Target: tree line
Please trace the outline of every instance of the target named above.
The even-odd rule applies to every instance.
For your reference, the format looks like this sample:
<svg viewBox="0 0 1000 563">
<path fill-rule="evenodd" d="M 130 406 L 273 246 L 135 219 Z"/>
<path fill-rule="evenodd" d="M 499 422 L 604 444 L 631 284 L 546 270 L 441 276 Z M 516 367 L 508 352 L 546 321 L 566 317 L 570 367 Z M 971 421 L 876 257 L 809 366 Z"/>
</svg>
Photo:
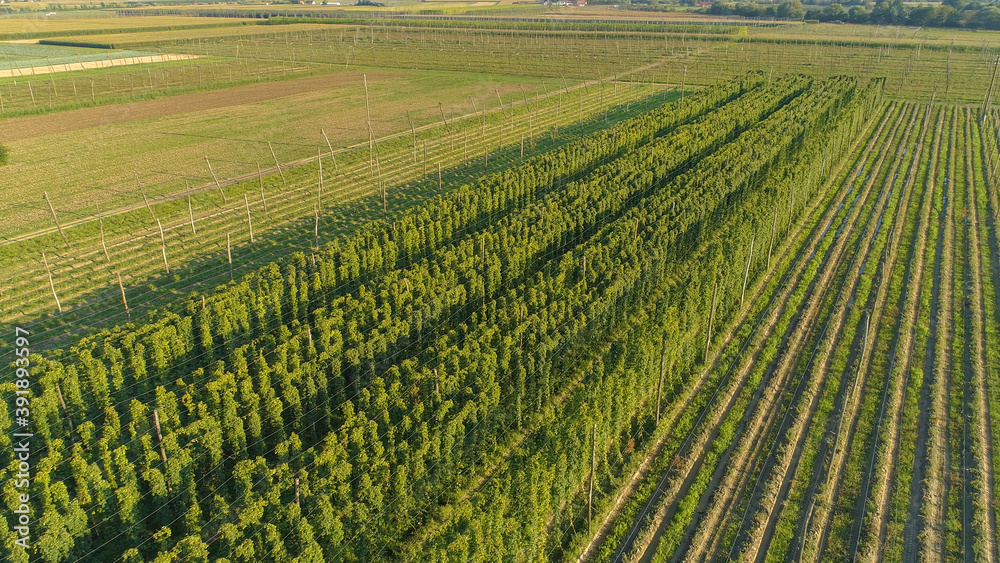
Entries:
<svg viewBox="0 0 1000 563">
<path fill-rule="evenodd" d="M 826 22 L 844 22 L 860 24 L 983 29 L 1000 30 L 1000 9 L 990 3 L 965 0 L 945 0 L 941 3 L 908 5 L 900 0 L 856 1 L 837 2 L 822 4 L 818 2 L 804 4 L 798 0 L 774 3 L 738 2 L 717 2 L 706 9 L 707 13 L 715 15 L 737 15 L 749 18 L 769 18 Z"/>
</svg>

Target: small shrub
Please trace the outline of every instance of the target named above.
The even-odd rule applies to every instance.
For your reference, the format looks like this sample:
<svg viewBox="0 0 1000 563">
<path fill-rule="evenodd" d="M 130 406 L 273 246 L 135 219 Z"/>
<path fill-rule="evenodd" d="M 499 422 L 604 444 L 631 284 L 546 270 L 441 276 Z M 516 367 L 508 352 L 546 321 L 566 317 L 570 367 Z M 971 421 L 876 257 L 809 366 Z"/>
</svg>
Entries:
<svg viewBox="0 0 1000 563">
<path fill-rule="evenodd" d="M 0 144 L 0 166 L 6 165 L 8 162 L 8 155 L 9 157 L 8 149 L 4 145 Z"/>
</svg>

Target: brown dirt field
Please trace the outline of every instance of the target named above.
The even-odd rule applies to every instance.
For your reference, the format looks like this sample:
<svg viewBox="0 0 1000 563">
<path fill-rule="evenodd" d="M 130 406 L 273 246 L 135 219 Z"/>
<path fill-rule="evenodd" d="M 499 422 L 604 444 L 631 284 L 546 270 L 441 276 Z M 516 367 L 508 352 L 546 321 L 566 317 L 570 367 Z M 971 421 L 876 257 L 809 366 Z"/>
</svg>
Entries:
<svg viewBox="0 0 1000 563">
<path fill-rule="evenodd" d="M 269 100 L 291 95 L 322 90 L 357 82 L 355 74 L 333 74 L 269 83 L 255 84 L 175 96 L 132 103 L 95 107 L 50 114 L 5 120 L 0 131 L 0 140 L 8 142 L 122 122 L 194 112 Z M 389 78 L 391 73 L 371 73 L 371 78 Z"/>
</svg>

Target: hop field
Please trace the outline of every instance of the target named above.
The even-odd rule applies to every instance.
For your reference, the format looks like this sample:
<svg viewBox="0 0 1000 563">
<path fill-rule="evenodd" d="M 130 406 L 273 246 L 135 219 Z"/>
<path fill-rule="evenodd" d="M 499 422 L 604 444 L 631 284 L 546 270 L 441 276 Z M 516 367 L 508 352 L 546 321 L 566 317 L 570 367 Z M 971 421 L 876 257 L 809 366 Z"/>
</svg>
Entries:
<svg viewBox="0 0 1000 563">
<path fill-rule="evenodd" d="M 489 9 L 423 6 L 340 11 L 311 6 L 274 9 L 317 19 L 306 24 L 276 17 L 265 26 L 98 31 L 71 37 L 200 56 L 196 61 L 0 82 L 0 135 L 10 162 L 0 167 L 0 323 L 31 335 L 24 384 L 0 378 L 5 394 L 28 384 L 34 454 L 28 499 L 34 544 L 17 546 L 17 529 L 0 527 L 10 561 L 765 561 L 998 560 L 996 491 L 1000 483 L 1000 238 L 998 76 L 1000 35 L 881 27 L 778 24 L 736 26 L 597 8 L 568 17 L 540 6 Z M 10 483 L 19 469 L 11 437 L 25 417 L 0 410 L 0 482 Z M 6 56 L 58 60 L 74 51 L 14 45 Z M 239 14 L 258 7 L 181 7 L 183 13 Z"/>
</svg>

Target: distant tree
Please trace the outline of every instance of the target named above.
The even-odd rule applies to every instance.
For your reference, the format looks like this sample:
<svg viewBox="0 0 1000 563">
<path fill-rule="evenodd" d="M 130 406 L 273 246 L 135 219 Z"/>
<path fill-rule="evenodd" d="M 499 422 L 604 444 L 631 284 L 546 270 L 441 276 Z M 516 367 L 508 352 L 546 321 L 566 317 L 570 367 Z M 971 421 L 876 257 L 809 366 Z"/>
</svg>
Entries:
<svg viewBox="0 0 1000 563">
<path fill-rule="evenodd" d="M 848 15 L 842 4 L 835 2 L 823 9 L 822 18 L 827 21 L 842 20 Z"/>
<path fill-rule="evenodd" d="M 969 26 L 982 29 L 1000 30 L 1000 8 L 991 5 L 980 9 L 969 21 Z"/>
<path fill-rule="evenodd" d="M 795 20 L 800 20 L 804 18 L 805 14 L 805 10 L 802 3 L 798 0 L 791 0 L 793 1 L 783 3 L 778 6 L 776 12 L 776 16 L 779 18 Z"/>
<path fill-rule="evenodd" d="M 4 145 L 0 144 L 0 166 L 7 165 L 9 156 L 8 149 Z"/>
<path fill-rule="evenodd" d="M 864 6 L 852 6 L 848 13 L 848 21 L 852 23 L 869 23 L 871 12 Z"/>
<path fill-rule="evenodd" d="M 941 25 L 945 27 L 960 27 L 963 25 L 962 18 L 962 13 L 954 7 L 947 5 L 943 5 L 937 8 L 940 15 Z"/>
<path fill-rule="evenodd" d="M 911 10 L 908 16 L 908 24 L 914 26 L 928 26 L 939 25 L 937 8 L 934 6 L 926 5 L 917 7 Z"/>
<path fill-rule="evenodd" d="M 901 23 L 906 20 L 905 13 L 905 8 L 900 0 L 880 0 L 873 9 L 870 18 L 871 23 L 887 25 Z"/>
</svg>

